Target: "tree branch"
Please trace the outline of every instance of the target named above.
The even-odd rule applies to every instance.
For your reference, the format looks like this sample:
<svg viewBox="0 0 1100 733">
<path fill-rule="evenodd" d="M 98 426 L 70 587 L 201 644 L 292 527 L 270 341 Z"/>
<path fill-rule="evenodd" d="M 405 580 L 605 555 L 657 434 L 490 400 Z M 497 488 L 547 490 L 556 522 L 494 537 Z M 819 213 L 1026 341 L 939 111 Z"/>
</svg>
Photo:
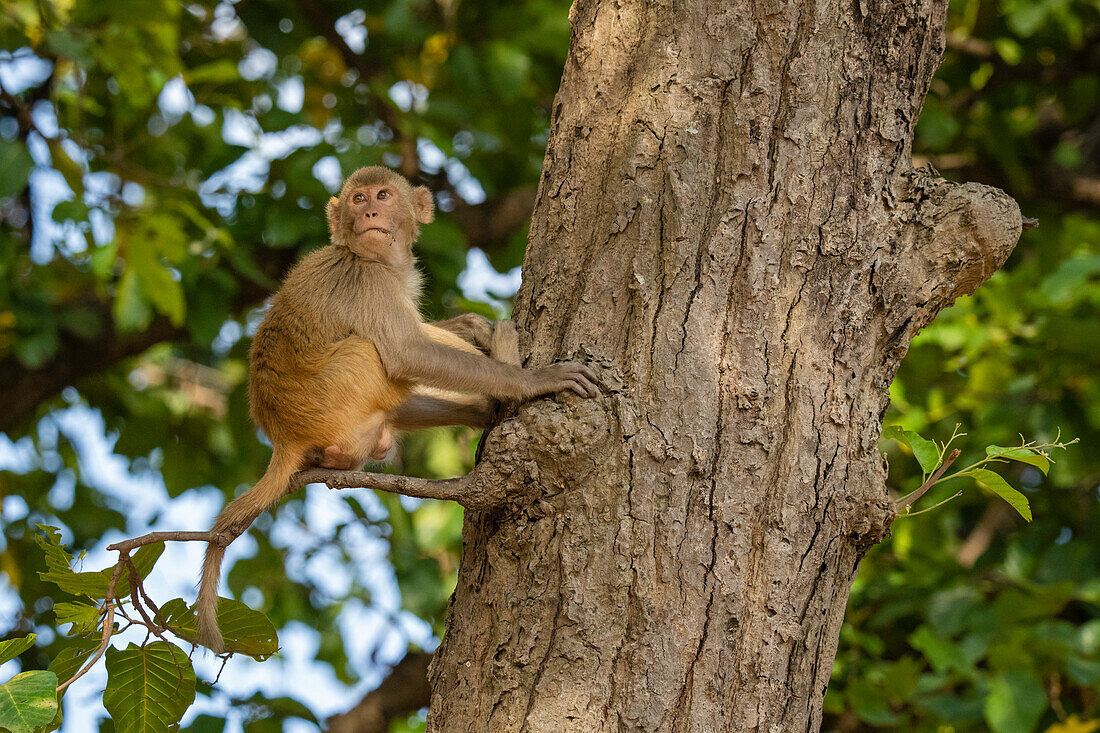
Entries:
<svg viewBox="0 0 1100 733">
<path fill-rule="evenodd" d="M 409 651 L 404 658 L 393 667 L 389 674 L 376 689 L 366 695 L 357 705 L 347 712 L 330 718 L 327 722 L 328 733 L 385 733 L 395 718 L 429 705 L 431 692 L 427 677 L 428 665 L 433 655 L 425 652 Z"/>
<path fill-rule="evenodd" d="M 310 483 L 322 483 L 333 489 L 356 488 L 370 488 L 412 497 L 455 501 L 465 506 L 484 506 L 483 502 L 478 499 L 485 496 L 474 488 L 473 473 L 459 478 L 436 480 L 407 476 L 355 471 L 344 471 L 316 468 L 299 472 L 292 477 L 284 496 Z"/>
<path fill-rule="evenodd" d="M 946 305 L 958 297 L 971 293 L 1002 265 L 1014 248 L 1022 230 L 1022 217 L 1017 203 L 1003 191 L 976 183 L 956 184 L 941 180 L 921 177 L 914 181 L 923 198 L 918 207 L 924 237 L 918 237 L 918 248 L 926 273 L 932 277 Z"/>
<path fill-rule="evenodd" d="M 315 468 L 298 472 L 291 478 L 282 496 L 288 495 L 309 484 L 317 483 L 324 484 L 333 489 L 364 488 L 380 490 L 412 497 L 455 501 L 467 507 L 486 508 L 499 503 L 504 497 L 498 492 L 486 491 L 476 480 L 476 470 L 465 476 L 450 479 L 436 480 L 415 477 L 358 471 L 345 471 Z M 107 549 L 127 553 L 141 546 L 166 541 L 202 541 L 228 545 L 247 528 L 243 528 L 241 532 L 183 531 L 159 531 L 111 544 Z"/>
</svg>

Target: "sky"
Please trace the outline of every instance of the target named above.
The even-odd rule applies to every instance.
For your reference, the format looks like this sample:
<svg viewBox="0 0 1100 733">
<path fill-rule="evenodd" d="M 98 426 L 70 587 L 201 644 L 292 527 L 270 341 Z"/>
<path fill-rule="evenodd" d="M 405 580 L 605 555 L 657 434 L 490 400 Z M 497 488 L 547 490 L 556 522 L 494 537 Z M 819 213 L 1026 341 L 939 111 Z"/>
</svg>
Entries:
<svg viewBox="0 0 1100 733">
<path fill-rule="evenodd" d="M 305 703 L 322 718 L 347 710 L 383 679 L 387 664 L 399 660 L 410 642 L 430 650 L 438 643 L 427 624 L 402 609 L 396 580 L 387 557 L 388 543 L 363 531 L 346 533 L 341 538 L 355 564 L 334 563 L 318 552 L 306 566 L 301 556 L 288 560 L 288 575 L 309 578 L 323 590 L 341 596 L 354 580 L 370 590 L 371 606 L 347 603 L 339 618 L 348 657 L 362 680 L 349 688 L 334 677 L 330 666 L 314 662 L 319 636 L 302 624 L 280 629 L 280 654 L 262 663 L 236 655 L 221 673 L 218 695 L 209 701 L 200 697 L 184 719 L 184 726 L 203 712 L 225 713 L 228 697 L 246 697 L 259 690 L 270 696 L 289 695 Z M 83 559 L 83 569 L 93 570 L 111 566 L 117 558 L 104 548 L 115 541 L 157 530 L 210 527 L 224 500 L 220 489 L 199 486 L 171 500 L 157 471 L 132 471 L 127 459 L 112 453 L 117 436 L 107 433 L 99 412 L 84 405 L 72 387 L 63 394 L 68 405 L 38 423 L 38 452 L 29 437 L 15 443 L 0 433 L 0 469 L 21 473 L 38 468 L 54 470 L 61 464 L 54 447 L 62 434 L 76 446 L 83 478 L 104 495 L 130 507 L 125 534 L 112 531 Z M 240 113 L 229 112 L 222 129 L 223 140 L 249 149 L 242 157 L 206 181 L 200 192 L 205 204 L 227 213 L 239 194 L 263 187 L 270 162 L 302 146 L 316 145 L 339 129 L 318 130 L 303 126 L 276 133 L 262 133 L 255 121 Z M 34 134 L 27 144 L 37 165 L 30 182 L 36 228 L 30 252 L 36 262 L 83 251 L 88 243 L 74 224 L 57 224 L 50 216 L 56 203 L 74 196 L 59 173 L 51 168 L 47 145 Z M 154 600 L 181 597 L 193 602 L 203 549 L 202 543 L 170 543 L 145 585 Z M 503 299 L 513 295 L 520 285 L 520 268 L 502 274 L 494 270 L 483 251 L 471 248 L 458 284 L 468 299 L 494 304 L 503 316 Z M 63 733 L 91 733 L 105 712 L 100 701 L 106 676 L 101 660 L 94 670 L 77 681 L 66 694 Z M 444 169 L 459 195 L 470 204 L 484 200 L 485 192 L 460 161 L 448 157 L 429 141 L 417 144 L 421 165 L 432 174 Z M 330 489 L 311 485 L 304 505 L 309 529 L 314 535 L 329 536 L 350 510 Z M 47 77 L 50 65 L 23 49 L 14 53 L 0 52 L 0 83 L 15 94 Z M 211 124 L 214 112 L 196 103 L 181 77 L 167 82 L 158 101 L 168 123 L 191 114 L 197 124 Z M 19 596 L 5 581 L 0 582 L 0 633 L 13 629 L 20 610 Z M 260 48 L 241 62 L 240 72 L 252 79 L 268 75 L 274 70 L 275 56 Z M 276 518 L 270 540 L 278 547 L 296 547 L 301 528 L 294 519 Z M 337 26 L 354 50 L 366 41 L 362 10 L 341 18 Z M 312 172 L 331 192 L 337 190 L 344 174 L 336 157 L 325 158 L 317 162 Z M 305 92 L 299 79 L 282 84 L 275 104 L 289 111 L 300 110 Z M 389 91 L 395 103 L 407 109 L 423 102 L 426 91 L 415 85 L 397 84 Z M 88 204 L 113 189 L 110 172 L 85 175 Z M 20 497 L 8 496 L 0 507 L 0 526 L 25 518 L 28 508 Z M 56 506 L 72 501 L 74 477 L 63 469 L 50 493 Z M 213 680 L 221 664 L 201 649 L 192 656 L 198 677 Z M 58 128 L 51 106 L 40 102 L 33 110 L 36 126 L 48 134 Z M 91 230 L 96 243 L 113 238 L 113 223 L 97 209 Z M 227 564 L 256 552 L 255 544 L 246 534 L 228 548 Z M 243 335 L 239 325 L 230 322 L 219 337 L 226 347 Z M 143 200 L 142 188 L 132 183 L 123 189 L 123 199 L 133 206 Z M 364 504 L 381 518 L 386 512 L 371 492 L 364 491 Z M 19 671 L 18 659 L 0 666 L 0 684 Z M 115 638 L 115 647 L 144 638 L 136 629 Z M 312 724 L 287 722 L 288 732 L 317 730 Z M 66 150 L 75 161 L 84 162 L 80 149 L 68 143 Z M 225 730 L 230 733 L 242 730 L 239 715 Z M 43 626 L 36 630 L 47 642 L 54 630 Z M 382 664 L 371 664 L 371 650 Z"/>
</svg>

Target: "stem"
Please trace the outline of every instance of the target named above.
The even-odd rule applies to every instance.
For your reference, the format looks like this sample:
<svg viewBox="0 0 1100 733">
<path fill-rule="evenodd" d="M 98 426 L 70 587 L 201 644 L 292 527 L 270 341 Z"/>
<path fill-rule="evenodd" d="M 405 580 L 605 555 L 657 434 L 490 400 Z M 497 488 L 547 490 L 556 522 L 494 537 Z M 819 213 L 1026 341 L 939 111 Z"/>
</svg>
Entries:
<svg viewBox="0 0 1100 733">
<path fill-rule="evenodd" d="M 962 495 L 962 492 L 960 491 L 955 494 L 932 506 L 915 512 L 908 512 L 905 516 L 911 517 L 919 515 L 933 510 Z"/>
<path fill-rule="evenodd" d="M 918 500 L 940 480 L 943 475 L 962 452 L 958 449 L 954 449 L 947 457 L 940 466 L 919 488 L 895 502 L 895 509 L 899 511 L 906 508 Z"/>
</svg>

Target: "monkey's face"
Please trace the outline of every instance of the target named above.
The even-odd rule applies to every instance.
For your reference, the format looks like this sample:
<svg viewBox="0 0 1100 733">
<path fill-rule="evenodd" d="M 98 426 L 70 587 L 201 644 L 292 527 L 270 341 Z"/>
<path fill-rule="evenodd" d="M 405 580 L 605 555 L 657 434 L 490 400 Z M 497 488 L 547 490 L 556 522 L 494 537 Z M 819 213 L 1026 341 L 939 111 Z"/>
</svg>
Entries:
<svg viewBox="0 0 1100 733">
<path fill-rule="evenodd" d="M 415 189 L 408 185 L 400 185 L 403 181 L 372 183 L 356 186 L 345 192 L 343 201 L 336 204 L 340 207 L 340 220 L 337 226 L 348 247 L 361 256 L 400 266 L 411 261 L 411 247 L 419 233 L 419 224 L 430 222 L 432 215 L 430 192 L 421 187 Z"/>
</svg>

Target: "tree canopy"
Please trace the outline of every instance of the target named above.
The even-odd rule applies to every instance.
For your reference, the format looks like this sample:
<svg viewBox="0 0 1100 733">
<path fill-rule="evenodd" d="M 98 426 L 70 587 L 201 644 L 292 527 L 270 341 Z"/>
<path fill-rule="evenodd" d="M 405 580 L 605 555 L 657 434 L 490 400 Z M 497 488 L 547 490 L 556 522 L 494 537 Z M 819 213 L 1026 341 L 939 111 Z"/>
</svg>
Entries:
<svg viewBox="0 0 1100 733">
<path fill-rule="evenodd" d="M 327 241 L 322 207 L 345 173 L 367 164 L 388 164 L 436 190 L 440 217 L 423 232 L 419 252 L 428 280 L 425 310 L 435 318 L 470 310 L 505 314 L 517 278 L 495 275 L 519 267 L 569 34 L 568 3 L 555 0 L 484 2 L 399 0 L 370 6 L 330 0 L 223 2 L 10 0 L 0 10 L 0 425 L 4 589 L 0 653 L 7 690 L 41 684 L 36 669 L 70 677 L 97 642 L 95 607 L 78 596 L 110 578 L 67 576 L 68 552 L 91 552 L 79 570 L 97 571 L 115 562 L 105 545 L 153 528 L 206 529 L 220 504 L 261 475 L 269 453 L 248 418 L 245 384 L 248 339 L 267 295 L 296 258 Z M 951 6 L 947 50 L 919 122 L 915 158 L 949 177 L 1001 186 L 1041 225 L 1025 233 L 1005 269 L 943 314 L 915 340 L 891 392 L 890 484 L 901 496 L 925 479 L 921 440 L 948 441 L 961 424 L 959 467 L 986 458 L 986 447 L 1079 438 L 1085 447 L 1052 455 L 1053 466 L 1017 460 L 995 468 L 1026 499 L 1034 519 L 1027 523 L 985 483 L 943 482 L 910 508 L 936 509 L 895 522 L 891 537 L 867 556 L 853 591 L 826 705 L 825 729 L 1083 733 L 1100 728 L 1100 505 L 1100 191 L 1100 5 L 1084 0 L 961 0 Z M 222 680 L 207 659 L 166 693 L 164 727 L 186 714 L 186 730 L 221 730 L 227 715 L 254 731 L 304 729 L 356 703 L 410 647 L 431 649 L 441 632 L 460 547 L 461 509 L 453 504 L 323 490 L 295 496 L 251 533 L 252 545 L 233 556 L 227 584 L 242 619 L 259 610 L 280 634 L 286 666 L 309 661 L 308 685 L 271 683 L 273 664 L 234 658 Z M 109 712 L 116 730 L 132 730 L 134 672 L 138 649 L 118 642 L 105 658 L 106 675 L 77 681 L 107 708 L 97 715 L 67 704 L 65 730 L 91 730 Z M 392 472 L 429 477 L 458 476 L 473 464 L 476 434 L 450 428 L 407 436 Z M 151 550 L 133 555 L 149 586 L 191 602 L 198 555 L 160 561 Z M 140 652 L 150 664 L 179 669 L 176 647 L 154 639 Z M 252 656 L 269 656 L 267 628 L 252 627 Z M 422 722 L 399 714 L 390 730 L 418 729 Z"/>
</svg>

